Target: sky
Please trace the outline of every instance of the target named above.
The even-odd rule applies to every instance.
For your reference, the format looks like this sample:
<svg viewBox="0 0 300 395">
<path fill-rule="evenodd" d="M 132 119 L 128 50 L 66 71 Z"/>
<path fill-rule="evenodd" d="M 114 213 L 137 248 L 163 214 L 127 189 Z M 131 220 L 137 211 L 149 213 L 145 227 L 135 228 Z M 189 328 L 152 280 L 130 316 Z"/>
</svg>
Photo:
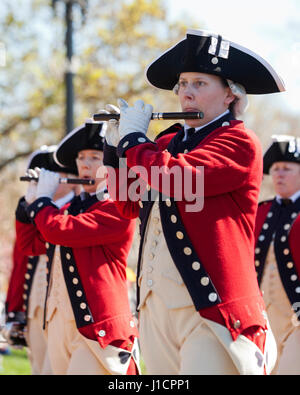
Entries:
<svg viewBox="0 0 300 395">
<path fill-rule="evenodd" d="M 300 115 L 300 0 L 294 0 L 253 0 L 249 1 L 235 0 L 166 0 L 170 20 L 180 18 L 188 26 L 190 21 L 199 22 L 199 29 L 209 30 L 220 34 L 228 39 L 252 50 L 267 60 L 282 78 L 288 91 L 280 94 L 283 100 L 287 103 L 290 110 Z"/>
</svg>

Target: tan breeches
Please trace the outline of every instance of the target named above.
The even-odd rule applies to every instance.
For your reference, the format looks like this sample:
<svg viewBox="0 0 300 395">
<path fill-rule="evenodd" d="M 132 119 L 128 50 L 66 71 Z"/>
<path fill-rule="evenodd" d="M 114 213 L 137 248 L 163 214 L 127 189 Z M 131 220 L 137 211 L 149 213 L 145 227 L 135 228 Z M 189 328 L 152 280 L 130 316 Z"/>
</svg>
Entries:
<svg viewBox="0 0 300 395">
<path fill-rule="evenodd" d="M 74 320 L 66 321 L 63 315 L 58 311 L 55 312 L 47 326 L 48 336 L 48 352 L 51 365 L 54 374 L 59 375 L 108 375 L 110 374 L 104 367 L 101 361 L 101 348 L 98 342 L 86 338 L 79 333 Z"/>
<path fill-rule="evenodd" d="M 270 323 L 277 343 L 278 355 L 277 363 L 271 375 L 300 375 L 300 322 L 291 315 L 290 317 L 284 315 L 275 306 L 269 305 L 267 311 L 267 313 L 270 319 Z"/>
<path fill-rule="evenodd" d="M 31 365 L 31 371 L 33 375 L 47 375 L 52 374 L 52 372 L 47 352 L 47 340 L 45 331 L 43 329 L 43 310 L 41 307 L 37 307 L 34 313 L 34 318 L 28 318 L 27 331 L 26 338 L 28 345 L 28 355 Z"/>
<path fill-rule="evenodd" d="M 139 325 L 140 335 L 141 355 L 145 362 L 147 374 L 162 375 L 235 375 L 239 374 L 235 366 L 226 350 L 205 322 L 195 310 L 194 306 L 190 306 L 176 309 L 169 309 L 165 307 L 163 302 L 155 293 L 151 293 L 140 311 L 140 321 Z"/>
</svg>

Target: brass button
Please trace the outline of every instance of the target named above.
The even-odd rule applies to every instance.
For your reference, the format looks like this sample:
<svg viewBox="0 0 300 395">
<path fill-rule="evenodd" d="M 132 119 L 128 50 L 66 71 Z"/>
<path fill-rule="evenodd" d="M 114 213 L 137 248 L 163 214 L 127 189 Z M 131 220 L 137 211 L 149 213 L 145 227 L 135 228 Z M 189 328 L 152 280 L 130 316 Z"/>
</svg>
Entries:
<svg viewBox="0 0 300 395">
<path fill-rule="evenodd" d="M 176 233 L 176 237 L 181 240 L 184 238 L 184 234 L 180 231 L 177 231 Z"/>
</svg>

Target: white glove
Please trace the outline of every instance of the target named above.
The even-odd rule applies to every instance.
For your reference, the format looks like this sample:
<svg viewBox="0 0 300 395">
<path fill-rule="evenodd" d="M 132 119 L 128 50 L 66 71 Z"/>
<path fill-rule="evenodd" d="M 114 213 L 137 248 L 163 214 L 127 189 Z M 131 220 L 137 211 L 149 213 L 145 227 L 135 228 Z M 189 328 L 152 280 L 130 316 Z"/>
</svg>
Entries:
<svg viewBox="0 0 300 395">
<path fill-rule="evenodd" d="M 39 175 L 39 180 L 37 186 L 36 198 L 44 197 L 48 197 L 52 199 L 59 185 L 59 178 L 60 178 L 59 174 L 42 168 Z"/>
<path fill-rule="evenodd" d="M 112 119 L 107 122 L 107 128 L 105 134 L 105 138 L 108 145 L 115 147 L 117 147 L 117 146 L 119 142 L 119 131 L 118 133 L 119 124 L 118 120 Z M 107 104 L 104 109 L 103 109 L 98 112 L 101 114 L 120 114 L 120 109 L 117 107 L 111 104 Z"/>
<path fill-rule="evenodd" d="M 36 199 L 37 186 L 37 182 L 35 181 L 30 181 L 25 195 L 25 201 L 29 204 L 33 203 Z M 26 175 L 28 175 L 30 177 L 38 178 L 40 169 L 38 168 L 34 168 L 36 169 L 28 169 L 28 172 L 27 170 Z"/>
<path fill-rule="evenodd" d="M 122 99 L 118 99 L 118 104 L 120 108 L 120 113 L 119 134 L 121 139 L 125 136 L 130 133 L 138 132 L 143 133 L 146 135 L 151 118 L 153 107 L 149 104 L 145 104 L 142 100 L 138 100 L 135 102 L 133 107 L 129 107 L 126 101 Z"/>
</svg>

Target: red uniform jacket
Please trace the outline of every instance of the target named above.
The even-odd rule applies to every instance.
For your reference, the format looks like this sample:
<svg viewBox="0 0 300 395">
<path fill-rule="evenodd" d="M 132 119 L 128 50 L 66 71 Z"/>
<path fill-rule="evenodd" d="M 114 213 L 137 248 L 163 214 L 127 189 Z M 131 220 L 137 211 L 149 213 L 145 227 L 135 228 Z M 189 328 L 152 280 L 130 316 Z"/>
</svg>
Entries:
<svg viewBox="0 0 300 395">
<path fill-rule="evenodd" d="M 53 254 L 52 245 L 60 245 L 63 271 L 77 326 L 81 334 L 98 342 L 103 347 L 116 340 L 126 340 L 138 335 L 129 307 L 126 279 L 126 261 L 132 242 L 136 222 L 121 218 L 114 204 L 111 199 L 100 201 L 95 198 L 93 203 L 83 212 L 76 215 L 69 215 L 66 211 L 70 204 L 58 210 L 48 198 L 40 198 L 27 208 L 27 212 L 34 223 L 26 223 L 17 221 L 17 233 L 20 245 L 25 253 L 29 255 L 39 255 L 47 252 L 50 259 Z"/>
<path fill-rule="evenodd" d="M 264 265 L 271 241 L 274 240 L 274 250 L 281 281 L 293 308 L 296 311 L 300 309 L 300 283 L 299 279 L 300 273 L 300 203 L 300 198 L 293 203 L 285 207 L 280 205 L 275 198 L 274 200 L 262 202 L 259 206 L 257 214 L 255 232 L 256 241 L 255 256 L 255 267 L 257 272 L 259 284 L 261 281 L 264 269 Z"/>
<path fill-rule="evenodd" d="M 26 273 L 28 260 L 28 256 L 23 253 L 20 249 L 16 240 L 14 244 L 13 252 L 12 256 L 13 264 L 12 271 L 10 277 L 8 289 L 6 297 L 6 309 L 7 321 L 12 321 L 17 320 L 18 317 L 22 316 L 23 320 L 25 316 L 24 311 L 24 302 L 23 298 L 25 273 Z"/>
<path fill-rule="evenodd" d="M 185 166 L 189 166 L 189 173 L 194 181 L 197 174 L 196 166 L 204 166 L 204 206 L 201 212 L 186 212 L 186 200 L 178 201 L 171 205 L 170 215 L 176 209 L 183 224 L 184 241 L 186 234 L 191 242 L 190 247 L 204 267 L 218 296 L 217 300 L 213 299 L 211 304 L 203 308 L 197 308 L 202 316 L 226 326 L 234 339 L 241 333 L 246 334 L 249 328 L 266 328 L 265 307 L 258 285 L 253 263 L 254 255 L 254 228 L 260 187 L 262 179 L 262 150 L 257 137 L 252 131 L 246 130 L 241 121 L 232 120 L 225 122 L 223 118 L 200 131 L 207 136 L 198 144 L 196 140 L 194 146 L 186 143 L 187 151 L 171 154 L 168 148 L 177 135 L 184 133 L 177 124 L 162 134 L 154 143 L 141 133 L 133 133 L 125 136 L 120 142 L 117 150 L 119 157 L 127 157 L 127 167 L 142 166 L 148 171 L 138 173 L 144 179 L 146 173 L 150 175 L 152 166 L 172 168 L 176 166 L 183 170 Z M 170 241 L 171 233 L 176 234 L 176 226 L 172 227 L 172 218 L 167 216 L 161 219 L 170 252 L 177 267 L 180 271 L 193 299 L 197 299 L 196 291 L 205 293 L 206 285 L 201 286 L 200 281 L 190 286 L 197 272 L 190 270 L 192 261 L 188 255 L 173 253 L 174 245 L 180 245 L 180 240 L 175 237 Z M 125 217 L 132 218 L 138 216 L 143 203 L 129 201 L 117 201 L 118 208 Z M 145 181 L 158 191 L 161 185 L 149 176 Z M 171 181 L 170 197 L 176 199 L 176 192 Z M 118 198 L 118 194 L 113 189 L 113 185 L 109 184 L 111 194 Z M 110 160 L 106 160 L 106 166 Z"/>
</svg>

